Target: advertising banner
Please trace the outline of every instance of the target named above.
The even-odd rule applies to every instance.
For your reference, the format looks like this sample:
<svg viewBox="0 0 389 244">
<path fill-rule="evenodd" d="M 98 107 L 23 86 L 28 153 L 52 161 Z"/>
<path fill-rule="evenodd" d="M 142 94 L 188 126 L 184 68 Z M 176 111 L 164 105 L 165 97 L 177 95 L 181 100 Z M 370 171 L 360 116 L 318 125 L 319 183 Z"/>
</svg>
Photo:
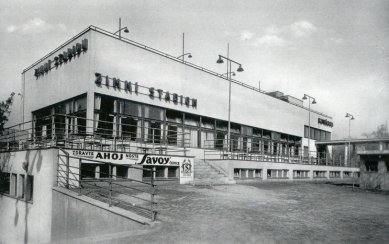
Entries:
<svg viewBox="0 0 389 244">
<path fill-rule="evenodd" d="M 123 152 L 124 153 L 118 152 L 90 151 L 86 150 L 63 150 L 73 157 L 81 157 L 86 159 L 81 163 L 86 163 L 95 164 L 99 162 L 103 163 L 107 163 L 107 162 L 118 165 L 153 165 L 157 167 L 160 166 L 175 166 L 179 167 L 180 177 L 180 183 L 185 183 L 193 180 L 194 175 L 193 170 L 193 158 L 186 157 L 182 156 L 174 156 L 154 154 L 142 154 Z M 91 159 L 92 161 L 88 161 L 87 159 Z"/>
</svg>

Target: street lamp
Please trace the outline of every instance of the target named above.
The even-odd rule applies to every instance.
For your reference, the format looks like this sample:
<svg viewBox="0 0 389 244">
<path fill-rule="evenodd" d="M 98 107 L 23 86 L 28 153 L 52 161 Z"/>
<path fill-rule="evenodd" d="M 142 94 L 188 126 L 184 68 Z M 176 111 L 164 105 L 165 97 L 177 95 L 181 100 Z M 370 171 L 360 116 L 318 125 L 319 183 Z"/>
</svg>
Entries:
<svg viewBox="0 0 389 244">
<path fill-rule="evenodd" d="M 306 94 L 304 94 L 303 100 L 307 100 L 308 98 L 309 108 L 309 118 L 308 135 L 308 161 L 309 165 L 311 163 L 310 150 L 310 144 L 311 130 L 310 119 L 311 107 L 310 109 L 311 105 L 311 98 L 312 100 L 312 104 L 316 104 L 316 101 L 314 97 L 313 99 L 313 97 Z"/>
<path fill-rule="evenodd" d="M 177 57 L 177 59 L 181 58 L 182 56 L 184 62 L 184 56 L 186 56 L 187 54 L 188 58 L 192 58 L 192 57 L 191 53 L 186 53 L 184 54 L 183 54 Z"/>
<path fill-rule="evenodd" d="M 129 33 L 129 31 L 127 27 L 121 27 L 121 18 L 119 18 L 119 30 L 113 33 L 115 36 L 117 32 L 118 34 L 119 32 L 119 39 L 121 39 L 121 32 L 123 29 L 123 32 L 128 33 Z"/>
<path fill-rule="evenodd" d="M 232 76 L 236 76 L 236 73 L 234 72 L 227 72 L 229 73 L 224 73 L 220 75 L 222 76 L 227 75 L 228 77 L 228 74 L 232 74 Z"/>
<path fill-rule="evenodd" d="M 346 113 L 346 116 L 344 117 L 349 118 L 349 138 L 348 153 L 349 164 L 351 165 L 351 120 L 354 120 L 355 119 L 353 115 L 352 114 Z"/>
<path fill-rule="evenodd" d="M 227 73 L 225 73 L 227 76 L 227 80 L 229 80 L 229 94 L 228 113 L 228 126 L 227 143 L 228 143 L 227 148 L 229 153 L 231 150 L 231 145 L 230 147 L 231 140 L 230 142 L 231 136 L 231 87 L 232 81 L 231 74 L 235 74 L 235 73 L 231 71 L 232 62 L 240 66 L 238 68 L 236 71 L 238 72 L 242 72 L 244 71 L 241 64 L 229 58 L 229 44 L 228 47 L 227 57 L 220 55 L 216 63 L 220 64 L 224 63 L 223 59 L 225 59 L 227 62 Z"/>
<path fill-rule="evenodd" d="M 185 56 L 188 56 L 188 58 L 192 58 L 192 54 L 190 52 L 186 53 L 185 52 L 185 33 L 183 33 L 182 38 L 182 55 L 178 56 L 177 59 L 182 58 L 183 63 L 185 60 Z"/>
</svg>

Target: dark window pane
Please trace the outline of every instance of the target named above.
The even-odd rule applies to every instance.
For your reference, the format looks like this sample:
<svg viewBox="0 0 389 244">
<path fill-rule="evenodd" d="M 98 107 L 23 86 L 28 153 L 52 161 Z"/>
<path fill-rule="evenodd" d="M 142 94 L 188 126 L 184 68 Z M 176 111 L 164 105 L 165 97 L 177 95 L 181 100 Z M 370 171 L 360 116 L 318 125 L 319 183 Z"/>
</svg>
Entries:
<svg viewBox="0 0 389 244">
<path fill-rule="evenodd" d="M 7 194 L 11 193 L 10 192 L 10 174 L 5 172 L 1 172 L 0 175 L 0 193 Z"/>
</svg>

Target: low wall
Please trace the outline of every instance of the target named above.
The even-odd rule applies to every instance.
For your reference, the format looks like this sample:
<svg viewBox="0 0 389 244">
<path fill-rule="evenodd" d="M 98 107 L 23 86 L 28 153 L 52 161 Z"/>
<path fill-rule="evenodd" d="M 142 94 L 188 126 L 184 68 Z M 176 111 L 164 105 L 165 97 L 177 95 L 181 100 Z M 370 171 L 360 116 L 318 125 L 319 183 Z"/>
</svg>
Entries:
<svg viewBox="0 0 389 244">
<path fill-rule="evenodd" d="M 275 181 L 279 181 L 280 179 L 267 179 L 267 170 L 270 169 L 276 170 L 281 169 L 289 170 L 287 179 L 281 179 L 282 180 L 305 180 L 303 179 L 293 179 L 293 170 L 302 170 L 309 171 L 308 178 L 307 180 L 335 180 L 343 179 L 344 181 L 343 174 L 344 171 L 349 172 L 359 172 L 359 168 L 349 167 L 328 166 L 320 165 L 293 164 L 285 163 L 261 162 L 253 161 L 233 160 L 214 160 L 216 161 L 211 161 L 211 163 L 220 167 L 228 174 L 229 179 L 234 180 L 234 168 L 247 169 L 262 169 L 261 179 Z M 326 177 L 322 178 L 314 178 L 313 171 L 326 171 Z M 329 178 L 329 171 L 340 171 L 340 178 Z M 346 178 L 351 180 L 351 178 Z"/>
<path fill-rule="evenodd" d="M 69 194 L 64 194 L 61 189 L 53 189 L 53 201 L 52 216 L 53 216 L 51 229 L 52 235 L 52 241 L 64 241 L 68 242 L 74 240 L 81 240 L 83 242 L 93 242 L 93 240 L 100 240 L 99 236 L 103 236 L 109 234 L 113 236 L 117 233 L 122 233 L 126 231 L 133 231 L 139 229 L 149 228 L 149 226 L 136 222 L 128 217 L 126 211 L 122 211 L 123 215 L 110 211 L 103 207 L 99 207 L 100 202 L 93 199 L 83 200 L 84 196 L 76 197 L 77 194 L 69 191 Z M 142 222 L 141 218 L 137 219 Z"/>
</svg>

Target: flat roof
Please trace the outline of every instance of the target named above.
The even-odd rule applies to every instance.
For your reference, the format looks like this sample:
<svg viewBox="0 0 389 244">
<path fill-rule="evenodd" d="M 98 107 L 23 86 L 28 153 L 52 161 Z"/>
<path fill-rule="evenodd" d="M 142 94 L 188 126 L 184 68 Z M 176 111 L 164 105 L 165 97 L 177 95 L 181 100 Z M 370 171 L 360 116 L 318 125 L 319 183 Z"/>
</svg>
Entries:
<svg viewBox="0 0 389 244">
<path fill-rule="evenodd" d="M 224 75 L 192 63 L 185 60 L 179 59 L 176 57 L 145 45 L 123 37 L 120 38 L 116 35 L 110 32 L 95 26 L 91 25 L 85 29 L 46 55 L 23 70 L 22 74 L 31 69 L 39 63 L 43 61 L 53 54 L 66 46 L 75 40 L 89 31 L 92 30 L 111 37 L 123 42 L 130 44 L 164 57 L 166 58 L 183 64 L 199 70 L 215 76 L 229 81 Z M 255 91 L 271 97 L 280 101 L 285 102 L 294 106 L 296 106 L 309 111 L 309 108 L 305 107 L 302 105 L 285 101 L 274 97 L 266 93 L 269 92 L 264 91 L 240 81 L 231 78 L 231 81 L 234 83 Z M 332 119 L 332 117 L 323 113 L 310 109 L 311 113 L 312 112 L 327 118 Z"/>
<path fill-rule="evenodd" d="M 377 155 L 389 155 L 389 150 L 363 150 L 361 151 L 357 151 L 357 154 L 362 156 Z"/>
<path fill-rule="evenodd" d="M 372 143 L 385 142 L 389 142 L 389 138 L 385 137 L 387 138 L 373 138 L 359 139 L 355 139 L 345 140 L 347 139 L 341 140 L 323 141 L 317 142 L 314 144 L 319 145 L 339 145 L 351 143 L 351 144 L 355 144 Z"/>
</svg>

